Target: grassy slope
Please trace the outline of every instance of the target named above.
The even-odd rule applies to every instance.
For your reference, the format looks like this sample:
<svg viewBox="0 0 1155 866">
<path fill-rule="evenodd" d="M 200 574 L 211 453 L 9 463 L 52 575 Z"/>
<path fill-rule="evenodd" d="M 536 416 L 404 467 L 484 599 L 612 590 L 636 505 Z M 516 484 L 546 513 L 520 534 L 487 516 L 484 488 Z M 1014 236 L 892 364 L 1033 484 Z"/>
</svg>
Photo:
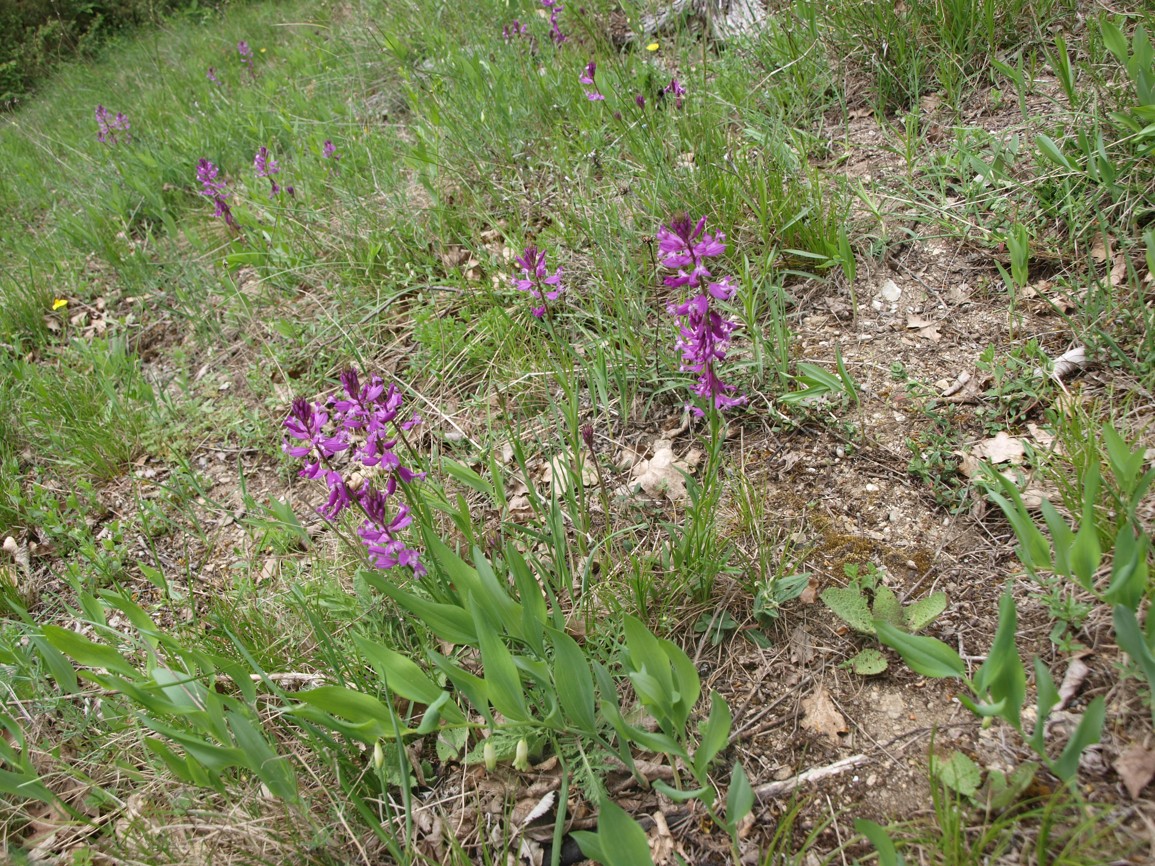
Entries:
<svg viewBox="0 0 1155 866">
<path fill-rule="evenodd" d="M 742 284 L 731 310 L 742 324 L 727 374 L 752 398 L 725 462 L 748 480 L 746 436 L 769 456 L 780 438 L 876 449 L 866 412 L 892 409 L 874 375 L 907 376 L 898 354 L 855 355 L 850 367 L 869 409 L 838 400 L 810 409 L 772 401 L 799 384 L 798 356 L 834 369 L 833 352 L 805 324 L 817 294 L 842 300 L 857 323 L 889 264 L 937 238 L 1013 269 L 1007 243 L 1020 225 L 1031 235 L 1032 271 L 1075 300 L 1068 316 L 1039 323 L 1003 294 L 998 270 L 986 263 L 977 302 L 988 312 L 992 393 L 961 419 L 913 385 L 905 390 L 926 409 L 914 469 L 940 501 L 956 504 L 968 491 L 953 470 L 952 450 L 987 434 L 1046 419 L 1068 443 L 1088 439 L 1112 415 L 1136 438 L 1149 414 L 1153 371 L 1142 232 L 1152 206 L 1150 166 L 1116 126 L 1103 126 L 1117 178 L 1109 187 L 1035 156 L 1033 133 L 1089 129 L 1135 98 L 1093 26 L 1068 35 L 1078 77 L 1073 106 L 1044 75 L 1050 23 L 1071 10 L 1030 3 L 977 40 L 939 23 L 937 51 L 900 39 L 895 20 L 863 17 L 853 4 L 799 5 L 778 15 L 755 43 L 715 51 L 688 27 L 660 37 L 658 50 L 614 50 L 606 33 L 622 23 L 594 3 L 562 14 L 570 41 L 556 51 L 533 7 L 493 1 L 464 16 L 453 4 L 267 4 L 141 36 L 98 64 L 71 67 L 0 129 L 0 236 L 6 240 L 0 283 L 0 528 L 33 555 L 27 572 L 14 560 L 16 612 L 0 627 L 0 663 L 10 678 L 12 730 L 23 729 L 35 768 L 80 816 L 113 816 L 94 834 L 49 836 L 44 823 L 65 814 L 10 798 L 3 807 L 5 845 L 112 850 L 150 862 L 188 862 L 196 839 L 214 839 L 205 859 L 336 862 L 396 854 L 405 834 L 376 821 L 406 807 L 387 770 L 368 776 L 362 751 L 319 727 L 274 723 L 263 699 L 228 710 L 266 724 L 304 794 L 303 806 L 263 797 L 251 774 L 225 772 L 214 795 L 208 778 L 153 747 L 131 703 L 109 695 L 98 711 L 57 684 L 65 660 L 26 640 L 50 621 L 115 641 L 125 618 L 103 612 L 95 594 L 123 586 L 159 623 L 173 658 L 213 652 L 220 671 L 312 671 L 375 694 L 382 684 L 350 655 L 352 632 L 420 655 L 436 642 L 420 624 L 398 622 L 310 514 L 314 495 L 278 457 L 278 426 L 291 395 L 323 393 L 346 363 L 391 373 L 429 423 L 428 466 L 449 455 L 472 461 L 512 439 L 526 445 L 527 465 L 499 470 L 501 486 L 520 473 L 539 481 L 550 455 L 580 451 L 578 427 L 592 422 L 609 460 L 676 424 L 689 377 L 678 372 L 666 306 L 673 298 L 654 276 L 652 237 L 659 223 L 686 209 L 728 235 L 723 268 Z M 548 557 L 559 593 L 597 579 L 597 591 L 560 600 L 590 619 L 586 650 L 593 658 L 615 658 L 621 612 L 635 612 L 678 634 L 730 612 L 747 627 L 753 596 L 772 608 L 774 578 L 816 567 L 823 581 L 842 580 L 842 564 L 884 556 L 868 545 L 836 557 L 824 525 L 792 555 L 792 523 L 810 507 L 737 480 L 714 486 L 698 510 L 615 504 L 599 515 L 593 490 L 561 498 L 566 522 L 585 531 L 567 535 Z M 1029 374 L 1040 355 L 1072 337 L 1099 351 L 1101 404 L 1043 416 L 1060 391 Z M 511 256 L 532 241 L 564 268 L 568 291 L 548 334 L 506 282 Z M 197 191 L 195 165 L 202 156 L 223 168 L 243 239 L 228 230 Z M 98 102 L 131 118 L 132 142 L 99 144 L 92 112 Z M 295 196 L 272 199 L 251 166 L 258 146 L 271 150 Z M 544 515 L 493 508 L 472 497 L 479 537 Z M 1008 155 L 976 118 L 1009 107 L 1020 151 Z M 907 53 L 876 79 L 861 48 L 884 41 Z M 1114 285 L 1092 248 L 1101 228 L 1124 257 Z M 162 828 L 193 813 L 211 827 L 244 827 L 230 837 Z M 1083 623 L 1076 593 L 1060 588 L 1048 615 Z M 586 101 L 576 77 L 592 57 L 605 102 Z M 1076 514 L 1078 461 L 1051 467 Z M 1019 48 L 1038 73 L 1020 97 L 1010 77 Z M 537 40 L 502 41 L 499 26 L 519 14 Z M 948 108 L 906 114 L 922 93 L 939 91 Z M 689 90 L 682 110 L 660 92 L 676 75 Z M 884 450 L 889 472 L 903 477 L 910 454 Z M 256 50 L 252 75 L 235 53 L 242 38 Z M 775 637 L 795 608 L 757 624 Z M 872 104 L 897 113 L 879 127 L 863 111 Z M 161 739 L 178 742 L 185 723 L 167 718 Z M 944 829 L 960 812 L 944 801 L 936 816 Z M 935 851 L 934 840 L 914 829 L 907 843 Z M 1083 824 L 1080 842 L 1094 863 L 1094 834 Z M 987 621 L 968 640 L 987 646 Z M 1030 814 L 1030 833 L 1055 818 Z M 327 138 L 342 158 L 323 158 Z"/>
</svg>

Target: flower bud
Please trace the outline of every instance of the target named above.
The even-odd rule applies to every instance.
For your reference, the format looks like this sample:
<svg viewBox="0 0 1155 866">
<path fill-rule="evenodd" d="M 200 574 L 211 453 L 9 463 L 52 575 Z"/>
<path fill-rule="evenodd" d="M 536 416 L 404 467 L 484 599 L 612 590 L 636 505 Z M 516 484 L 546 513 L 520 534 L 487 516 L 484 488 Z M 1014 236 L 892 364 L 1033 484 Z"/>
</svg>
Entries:
<svg viewBox="0 0 1155 866">
<path fill-rule="evenodd" d="M 487 740 L 484 745 L 483 752 L 484 761 L 487 771 L 493 772 L 496 768 L 497 762 L 496 752 L 491 741 Z"/>
<path fill-rule="evenodd" d="M 385 754 L 379 739 L 374 745 L 373 760 L 373 764 L 376 770 L 380 772 L 385 760 Z"/>
<path fill-rule="evenodd" d="M 516 750 L 516 754 L 513 763 L 514 769 L 520 772 L 526 772 L 530 771 L 528 742 L 525 738 L 521 738 L 518 742 Z"/>
</svg>

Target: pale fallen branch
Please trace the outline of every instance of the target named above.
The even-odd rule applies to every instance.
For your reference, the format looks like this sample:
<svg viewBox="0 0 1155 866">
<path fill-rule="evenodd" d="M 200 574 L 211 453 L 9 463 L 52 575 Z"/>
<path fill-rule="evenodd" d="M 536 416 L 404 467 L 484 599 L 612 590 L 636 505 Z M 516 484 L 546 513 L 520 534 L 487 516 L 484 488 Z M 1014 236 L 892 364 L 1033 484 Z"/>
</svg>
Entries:
<svg viewBox="0 0 1155 866">
<path fill-rule="evenodd" d="M 857 754 L 823 767 L 814 768 L 784 780 L 765 783 L 755 788 L 755 793 L 759 801 L 788 794 L 802 786 L 834 776 L 863 765 L 869 761 L 865 754 Z"/>
</svg>

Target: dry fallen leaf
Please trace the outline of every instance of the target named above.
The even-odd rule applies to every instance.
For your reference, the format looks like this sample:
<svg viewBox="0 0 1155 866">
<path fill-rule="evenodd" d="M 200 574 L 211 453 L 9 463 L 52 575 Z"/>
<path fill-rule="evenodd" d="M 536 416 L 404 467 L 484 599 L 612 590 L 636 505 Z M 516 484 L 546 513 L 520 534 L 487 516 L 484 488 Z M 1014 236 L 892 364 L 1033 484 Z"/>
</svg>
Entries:
<svg viewBox="0 0 1155 866">
<path fill-rule="evenodd" d="M 941 338 L 939 323 L 933 322 L 911 314 L 907 316 L 906 328 L 911 330 L 915 330 L 920 337 L 927 339 L 932 342 L 938 342 Z"/>
<path fill-rule="evenodd" d="M 789 653 L 791 662 L 799 666 L 808 664 L 814 658 L 813 640 L 808 631 L 802 626 L 796 626 L 790 634 L 789 639 Z"/>
<path fill-rule="evenodd" d="M 1079 691 L 1090 670 L 1080 657 L 1071 658 L 1059 689 L 1059 702 L 1056 709 L 1061 710 L 1066 708 Z"/>
<path fill-rule="evenodd" d="M 1126 281 L 1127 267 L 1127 260 L 1123 254 L 1119 254 L 1115 256 L 1109 278 L 1111 287 L 1119 287 Z"/>
<path fill-rule="evenodd" d="M 801 723 L 802 727 L 826 737 L 836 744 L 841 744 L 841 735 L 849 732 L 845 719 L 839 712 L 827 693 L 825 686 L 820 684 L 810 696 L 802 701 L 804 716 Z"/>
<path fill-rule="evenodd" d="M 1065 378 L 1083 369 L 1087 362 L 1085 346 L 1078 346 L 1066 352 L 1054 360 L 1051 373 L 1052 377 L 1061 382 Z"/>
<path fill-rule="evenodd" d="M 1017 464 L 1021 462 L 1025 456 L 1025 447 L 1021 439 L 1011 436 L 1004 431 L 1000 431 L 996 436 L 978 443 L 972 450 L 971 454 L 975 459 L 988 461 L 995 464 L 1006 462 Z"/>
<path fill-rule="evenodd" d="M 1155 752 L 1142 746 L 1136 745 L 1130 745 L 1114 763 L 1114 768 L 1119 775 L 1130 796 L 1133 800 L 1138 799 L 1143 790 L 1155 776 Z"/>
<path fill-rule="evenodd" d="M 671 440 L 660 439 L 655 442 L 653 456 L 636 464 L 631 471 L 631 481 L 622 488 L 617 491 L 618 495 L 627 495 L 639 489 L 647 495 L 654 498 L 665 497 L 674 502 L 682 502 L 688 497 L 683 472 L 689 473 L 700 459 L 700 452 L 693 450 L 680 460 L 674 455 Z"/>
</svg>

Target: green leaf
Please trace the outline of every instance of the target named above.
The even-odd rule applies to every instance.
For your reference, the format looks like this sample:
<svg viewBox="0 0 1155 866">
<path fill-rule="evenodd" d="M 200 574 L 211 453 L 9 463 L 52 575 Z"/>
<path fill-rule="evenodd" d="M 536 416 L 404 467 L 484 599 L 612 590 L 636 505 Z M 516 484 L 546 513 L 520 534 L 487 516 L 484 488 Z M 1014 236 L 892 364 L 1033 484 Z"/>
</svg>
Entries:
<svg viewBox="0 0 1155 866">
<path fill-rule="evenodd" d="M 888 667 L 888 662 L 885 656 L 876 648 L 865 648 L 843 664 L 859 676 L 873 676 L 883 673 Z"/>
<path fill-rule="evenodd" d="M 1089 592 L 1094 592 L 1094 578 L 1102 559 L 1102 552 L 1097 530 L 1091 515 L 1094 506 L 1091 506 L 1082 521 L 1071 547 L 1070 556 L 1071 570 L 1081 586 Z"/>
<path fill-rule="evenodd" d="M 931 767 L 936 776 L 950 789 L 970 799 L 974 798 L 981 782 L 981 771 L 977 764 L 962 752 L 953 751 L 947 760 L 932 759 Z"/>
<path fill-rule="evenodd" d="M 1040 504 L 1040 508 L 1049 529 L 1052 540 L 1055 569 L 1057 573 L 1065 576 L 1071 574 L 1070 553 L 1074 545 L 1075 536 L 1066 520 L 1047 499 L 1043 499 Z"/>
<path fill-rule="evenodd" d="M 634 670 L 643 671 L 656 680 L 657 691 L 666 696 L 671 696 L 675 690 L 668 657 L 663 651 L 657 638 L 635 617 L 626 614 L 623 622 L 630 663 Z"/>
<path fill-rule="evenodd" d="M 1100 22 L 1100 29 L 1102 40 L 1104 45 L 1122 66 L 1127 67 L 1130 52 L 1126 38 L 1118 26 L 1104 16 Z"/>
<path fill-rule="evenodd" d="M 636 822 L 619 806 L 607 798 L 602 798 L 599 803 L 598 834 L 600 840 L 605 866 L 653 866 L 647 835 L 640 825 Z"/>
<path fill-rule="evenodd" d="M 450 476 L 465 486 L 487 497 L 491 502 L 496 501 L 496 493 L 492 484 L 471 468 L 450 458 L 443 458 L 441 464 L 442 469 Z"/>
<path fill-rule="evenodd" d="M 900 855 L 885 828 L 875 822 L 864 819 L 855 819 L 854 824 L 855 831 L 863 835 L 874 847 L 879 854 L 878 866 L 905 866 L 905 859 Z"/>
<path fill-rule="evenodd" d="M 872 609 L 873 617 L 887 622 L 897 627 L 903 627 L 904 623 L 902 607 L 895 593 L 889 587 L 880 586 L 876 589 Z"/>
<path fill-rule="evenodd" d="M 903 614 L 907 629 L 914 633 L 920 632 L 925 628 L 945 610 L 948 603 L 946 593 L 939 591 L 912 603 L 904 609 Z"/>
<path fill-rule="evenodd" d="M 857 587 L 838 588 L 832 587 L 823 591 L 820 596 L 823 603 L 854 630 L 864 634 L 875 634 L 873 620 L 865 596 Z"/>
<path fill-rule="evenodd" d="M 702 732 L 702 739 L 693 756 L 693 767 L 695 776 L 700 783 L 704 783 L 709 765 L 714 759 L 728 744 L 732 721 L 732 715 L 727 703 L 717 691 L 712 691 L 710 714 Z"/>
<path fill-rule="evenodd" d="M 1001 597 L 999 605 L 999 619 L 995 637 L 987 658 L 974 677 L 975 689 L 979 697 L 984 698 L 989 694 L 995 702 L 1006 701 L 1005 716 L 1017 729 L 1021 728 L 1021 708 L 1025 700 L 1026 686 L 1026 674 L 1016 646 L 1017 612 L 1012 590 L 1008 587 Z"/>
<path fill-rule="evenodd" d="M 130 678 L 137 678 L 140 674 L 121 654 L 110 646 L 96 643 L 73 631 L 56 626 L 44 625 L 41 630 L 45 639 L 53 646 L 82 666 L 105 669 L 113 673 L 117 673 Z"/>
<path fill-rule="evenodd" d="M 1036 135 L 1036 144 L 1041 154 L 1056 165 L 1069 171 L 1078 171 L 1078 166 L 1069 158 L 1063 153 L 1054 140 L 1043 134 Z"/>
<path fill-rule="evenodd" d="M 1155 692 L 1155 656 L 1145 640 L 1135 613 L 1131 608 L 1117 604 L 1113 609 L 1113 619 L 1116 636 L 1116 642 L 1121 649 L 1130 656 L 1133 662 L 1138 665 L 1146 680 L 1150 691 Z M 1152 700 L 1152 718 L 1155 723 L 1155 700 Z"/>
<path fill-rule="evenodd" d="M 674 720 L 680 731 L 684 729 L 690 715 L 700 696 L 700 678 L 693 662 L 683 650 L 671 641 L 659 638 L 658 644 L 668 660 L 675 688 Z"/>
<path fill-rule="evenodd" d="M 438 637 L 453 644 L 478 646 L 478 637 L 474 621 L 468 612 L 459 606 L 429 601 L 396 585 L 376 571 L 361 572 L 365 580 L 428 626 Z"/>
<path fill-rule="evenodd" d="M 363 656 L 374 668 L 391 691 L 403 698 L 428 706 L 435 704 L 445 694 L 413 660 L 394 650 L 355 633 L 354 641 Z M 453 703 L 446 703 L 443 710 L 445 716 L 450 722 L 458 723 L 466 721 L 464 715 Z"/>
<path fill-rule="evenodd" d="M 1110 583 L 1104 597 L 1109 603 L 1120 604 L 1135 610 L 1146 592 L 1148 572 L 1147 559 L 1149 540 L 1146 534 L 1140 530 L 1137 534 L 1129 522 L 1125 522 L 1120 528 L 1116 538 Z"/>
<path fill-rule="evenodd" d="M 882 643 L 898 652 L 908 666 L 917 673 L 934 678 L 963 677 L 965 673 L 965 664 L 956 651 L 941 641 L 930 637 L 907 634 L 883 621 L 876 621 L 875 626 L 878 638 Z"/>
<path fill-rule="evenodd" d="M 731 828 L 735 830 L 741 822 L 752 810 L 755 800 L 755 794 L 741 763 L 735 762 L 727 792 L 726 805 L 726 819 Z"/>
<path fill-rule="evenodd" d="M 478 623 L 480 648 L 484 670 L 484 679 L 489 699 L 495 708 L 511 721 L 529 722 L 530 717 L 517 667 L 510 652 L 493 629 L 485 626 L 485 615 L 478 610 L 476 600 L 471 599 L 475 619 Z"/>
<path fill-rule="evenodd" d="M 568 718 L 584 732 L 594 733 L 597 727 L 594 684 L 592 675 L 584 654 L 575 640 L 564 632 L 549 628 L 547 633 L 554 650 L 554 681 L 559 701 Z"/>
<path fill-rule="evenodd" d="M 1036 718 L 1034 728 L 1028 742 L 1037 754 L 1045 757 L 1045 739 L 1046 723 L 1053 708 L 1058 704 L 1060 697 L 1053 678 L 1044 660 L 1036 656 L 1034 663 L 1036 690 Z"/>
<path fill-rule="evenodd" d="M 1103 696 L 1098 696 L 1090 703 L 1074 733 L 1060 757 L 1049 764 L 1049 769 L 1063 781 L 1069 781 L 1077 772 L 1080 758 L 1083 751 L 1089 746 L 1099 742 L 1101 731 L 1105 718 L 1105 700 Z"/>
<path fill-rule="evenodd" d="M 304 703 L 358 724 L 369 724 L 367 734 L 374 739 L 393 736 L 393 726 L 391 722 L 394 714 L 383 702 L 372 696 L 343 686 L 325 685 L 298 693 L 297 698 Z"/>
<path fill-rule="evenodd" d="M 685 802 L 696 799 L 701 800 L 712 799 L 713 790 L 707 786 L 694 789 L 680 790 L 671 786 L 663 780 L 657 779 L 652 782 L 652 788 L 674 802 Z"/>
</svg>

